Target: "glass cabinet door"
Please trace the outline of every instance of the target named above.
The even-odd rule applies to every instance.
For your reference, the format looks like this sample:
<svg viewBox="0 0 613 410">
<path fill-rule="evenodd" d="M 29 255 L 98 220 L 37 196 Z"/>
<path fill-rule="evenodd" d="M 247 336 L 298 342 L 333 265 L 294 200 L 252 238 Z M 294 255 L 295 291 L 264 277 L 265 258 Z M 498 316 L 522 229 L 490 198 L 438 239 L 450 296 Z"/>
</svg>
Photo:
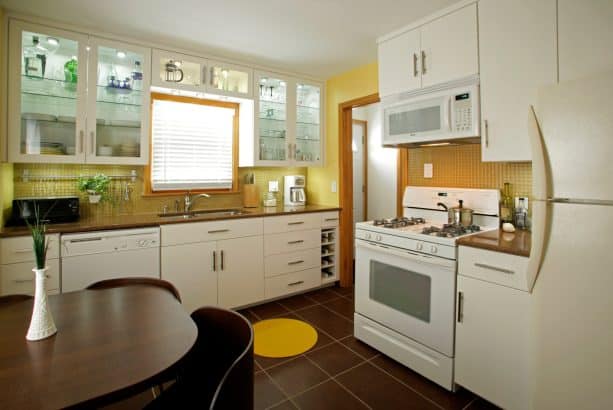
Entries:
<svg viewBox="0 0 613 410">
<path fill-rule="evenodd" d="M 9 80 L 9 160 L 13 162 L 80 162 L 83 157 L 83 135 L 85 127 L 84 108 L 85 104 L 87 55 L 86 48 L 87 37 L 11 20 L 10 25 Z"/>
<path fill-rule="evenodd" d="M 152 84 L 156 86 L 171 88 L 177 88 L 190 90 L 200 92 L 204 92 L 204 76 L 206 64 L 205 60 L 200 58 L 177 53 L 167 52 L 163 50 L 153 50 L 152 56 L 153 72 Z"/>
<path fill-rule="evenodd" d="M 147 126 L 149 94 L 149 74 L 150 61 L 147 49 L 98 39 L 90 38 L 90 73 L 88 116 L 88 162 L 137 164 L 146 162 L 145 152 L 148 147 Z"/>
<path fill-rule="evenodd" d="M 220 94 L 237 96 L 242 97 L 246 97 L 251 96 L 251 86 L 252 70 L 248 68 L 210 60 L 209 65 L 207 85 L 208 91 L 214 94 Z"/>
<path fill-rule="evenodd" d="M 287 150 L 287 81 L 283 79 L 261 75 L 258 79 L 259 86 L 255 91 L 259 93 L 257 97 L 257 112 L 258 152 L 257 157 L 258 161 L 273 163 L 288 160 Z"/>
<path fill-rule="evenodd" d="M 296 83 L 296 128 L 294 152 L 293 158 L 297 162 L 317 163 L 321 162 L 322 143 L 321 138 L 321 87 L 319 86 L 301 83 Z"/>
</svg>

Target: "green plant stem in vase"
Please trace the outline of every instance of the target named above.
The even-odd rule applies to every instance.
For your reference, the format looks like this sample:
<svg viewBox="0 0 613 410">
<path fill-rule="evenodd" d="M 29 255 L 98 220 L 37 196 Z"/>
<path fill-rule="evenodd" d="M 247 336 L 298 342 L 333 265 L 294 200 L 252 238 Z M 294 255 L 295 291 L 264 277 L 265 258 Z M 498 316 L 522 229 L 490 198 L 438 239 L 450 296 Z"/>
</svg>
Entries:
<svg viewBox="0 0 613 410">
<path fill-rule="evenodd" d="M 33 240 L 33 249 L 36 263 L 36 267 L 32 270 L 35 274 L 35 287 L 34 304 L 32 316 L 26 339 L 32 341 L 44 339 L 58 332 L 51 313 L 49 309 L 45 283 L 47 278 L 46 258 L 48 247 L 48 241 L 46 237 L 46 226 L 41 221 L 38 207 L 35 207 L 35 225 L 28 224 Z"/>
</svg>

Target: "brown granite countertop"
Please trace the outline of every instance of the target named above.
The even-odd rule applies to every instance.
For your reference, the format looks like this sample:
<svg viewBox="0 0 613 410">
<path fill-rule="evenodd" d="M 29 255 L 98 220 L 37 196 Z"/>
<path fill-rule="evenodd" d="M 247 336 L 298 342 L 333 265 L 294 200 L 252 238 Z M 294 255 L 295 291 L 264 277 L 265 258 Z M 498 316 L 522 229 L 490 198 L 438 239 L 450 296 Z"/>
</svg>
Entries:
<svg viewBox="0 0 613 410">
<path fill-rule="evenodd" d="M 500 229 L 492 231 L 488 231 L 461 238 L 456 242 L 460 245 L 479 248 L 516 255 L 530 257 L 531 239 L 531 232 L 523 230 L 517 230 L 512 233 L 505 232 Z"/>
<path fill-rule="evenodd" d="M 272 207 L 244 208 L 234 208 L 245 212 L 244 214 L 232 216 L 214 217 L 201 215 L 186 219 L 179 217 L 161 217 L 156 214 L 144 214 L 105 216 L 82 218 L 78 222 L 59 224 L 51 224 L 47 226 L 47 233 L 67 233 L 97 231 L 101 230 L 122 229 L 152 227 L 167 224 L 197 222 L 270 216 L 278 216 L 287 214 L 337 211 L 341 208 L 328 206 L 312 205 L 307 205 L 302 207 L 286 207 L 282 206 Z M 27 227 L 4 227 L 0 232 L 0 237 L 22 236 L 30 234 Z M 196 209 L 193 211 L 197 212 L 206 209 Z"/>
</svg>

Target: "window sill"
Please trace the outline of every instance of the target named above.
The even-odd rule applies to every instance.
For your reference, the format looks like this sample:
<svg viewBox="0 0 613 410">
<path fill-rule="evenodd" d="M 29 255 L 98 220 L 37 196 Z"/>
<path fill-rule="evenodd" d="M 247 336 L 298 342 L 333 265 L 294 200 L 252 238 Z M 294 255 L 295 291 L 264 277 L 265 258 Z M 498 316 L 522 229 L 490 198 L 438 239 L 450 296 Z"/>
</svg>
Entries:
<svg viewBox="0 0 613 410">
<path fill-rule="evenodd" d="M 184 196 L 189 190 L 174 190 L 172 191 L 166 191 L 146 192 L 142 193 L 141 197 L 145 198 L 149 197 L 153 198 L 158 197 L 177 197 Z M 229 195 L 240 194 L 241 190 L 190 190 L 189 192 L 192 194 L 198 194 L 205 193 L 211 195 Z"/>
</svg>

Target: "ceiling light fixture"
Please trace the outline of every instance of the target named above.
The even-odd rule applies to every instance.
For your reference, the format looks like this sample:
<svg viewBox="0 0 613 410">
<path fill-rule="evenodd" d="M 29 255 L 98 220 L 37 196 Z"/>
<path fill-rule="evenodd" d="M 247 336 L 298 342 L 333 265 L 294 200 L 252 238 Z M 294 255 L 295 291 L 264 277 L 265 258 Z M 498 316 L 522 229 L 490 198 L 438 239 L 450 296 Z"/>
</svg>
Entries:
<svg viewBox="0 0 613 410">
<path fill-rule="evenodd" d="M 117 51 L 116 55 L 117 55 L 118 58 L 122 59 L 126 57 L 126 53 L 122 51 Z"/>
<path fill-rule="evenodd" d="M 51 37 L 47 37 L 47 42 L 52 45 L 55 46 L 59 46 L 59 40 L 57 38 Z"/>
</svg>

